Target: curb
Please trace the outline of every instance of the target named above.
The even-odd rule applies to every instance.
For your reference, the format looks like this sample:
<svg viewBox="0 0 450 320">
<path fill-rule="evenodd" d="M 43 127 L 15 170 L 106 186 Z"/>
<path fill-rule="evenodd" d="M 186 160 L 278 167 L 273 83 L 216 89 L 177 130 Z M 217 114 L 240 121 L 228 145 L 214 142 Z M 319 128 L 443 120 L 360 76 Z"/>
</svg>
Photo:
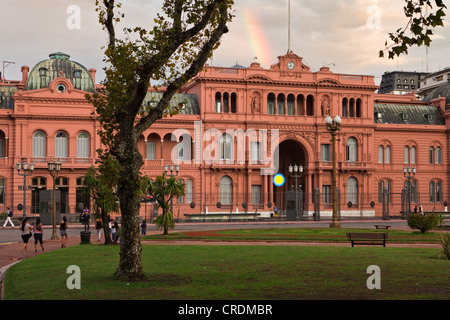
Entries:
<svg viewBox="0 0 450 320">
<path fill-rule="evenodd" d="M 4 288 L 3 281 L 7 270 L 14 265 L 22 261 L 23 260 L 19 260 L 1 268 L 0 269 L 0 300 L 3 300 L 4 296 Z"/>
</svg>

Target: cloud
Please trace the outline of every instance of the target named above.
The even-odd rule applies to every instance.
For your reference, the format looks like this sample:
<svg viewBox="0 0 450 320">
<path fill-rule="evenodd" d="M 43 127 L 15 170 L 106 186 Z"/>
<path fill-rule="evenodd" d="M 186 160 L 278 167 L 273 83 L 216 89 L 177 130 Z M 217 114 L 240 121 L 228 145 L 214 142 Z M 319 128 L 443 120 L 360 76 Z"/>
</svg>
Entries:
<svg viewBox="0 0 450 320">
<path fill-rule="evenodd" d="M 411 49 L 409 56 L 393 60 L 378 58 L 378 51 L 384 48 L 384 43 L 388 38 L 388 33 L 406 25 L 406 19 L 403 15 L 403 1 L 373 0 L 291 0 L 291 49 L 297 54 L 303 57 L 305 62 L 314 70 L 318 70 L 322 65 L 333 63 L 332 71 L 342 73 L 382 75 L 386 71 L 399 70 L 422 71 L 426 64 L 425 48 Z M 72 59 L 88 67 L 98 69 L 97 79 L 103 79 L 103 53 L 101 47 L 106 44 L 107 36 L 99 24 L 94 2 L 90 0 L 72 1 L 67 0 L 53 1 L 1 0 L 0 5 L 2 16 L 2 25 L 7 27 L 1 29 L 2 45 L 0 49 L 0 60 L 14 61 L 15 65 L 7 66 L 6 75 L 8 79 L 21 79 L 20 68 L 24 64 L 32 67 L 38 62 L 48 58 L 48 54 L 57 51 L 62 51 L 70 54 Z M 220 48 L 214 53 L 213 64 L 220 66 L 231 66 L 238 63 L 248 67 L 255 56 L 255 47 L 262 44 L 254 41 L 263 41 L 267 43 L 267 48 L 263 53 L 269 56 L 263 67 L 267 68 L 277 61 L 277 56 L 287 53 L 288 45 L 288 0 L 235 0 L 235 17 L 230 26 L 230 32 L 224 36 Z M 128 0 L 123 2 L 122 12 L 126 14 L 124 22 L 119 25 L 118 33 L 125 24 L 130 27 L 137 26 L 150 27 L 163 1 Z M 450 51 L 450 25 L 445 21 L 446 28 L 436 29 L 435 41 L 428 51 L 429 67 L 435 69 L 449 65 L 448 58 Z M 67 7 L 75 3 L 81 8 L 81 28 L 77 30 L 69 30 L 65 24 L 69 16 L 66 12 Z M 251 37 L 243 11 L 251 12 L 258 24 L 261 38 Z M 367 23 L 372 17 L 373 11 L 367 12 L 370 7 L 379 9 L 379 28 L 369 28 Z"/>
</svg>

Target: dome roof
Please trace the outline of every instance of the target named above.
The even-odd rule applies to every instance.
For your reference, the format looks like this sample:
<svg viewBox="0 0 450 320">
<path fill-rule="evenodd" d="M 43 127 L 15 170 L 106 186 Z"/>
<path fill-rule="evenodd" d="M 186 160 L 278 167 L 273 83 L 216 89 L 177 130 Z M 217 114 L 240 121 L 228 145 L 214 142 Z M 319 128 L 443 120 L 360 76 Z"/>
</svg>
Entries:
<svg viewBox="0 0 450 320">
<path fill-rule="evenodd" d="M 424 100 L 426 101 L 430 101 L 437 98 L 442 97 L 446 98 L 446 103 L 450 103 L 450 83 L 446 83 L 448 84 L 444 84 L 434 89 L 429 93 L 425 96 Z"/>
<path fill-rule="evenodd" d="M 70 56 L 67 54 L 59 52 L 49 54 L 49 59 L 40 62 L 34 66 L 29 75 L 27 85 L 27 90 L 32 90 L 45 88 L 49 86 L 50 82 L 61 75 L 71 81 L 75 89 L 91 92 L 95 92 L 95 85 L 92 77 L 88 70 L 82 65 L 77 62 L 69 60 Z"/>
</svg>

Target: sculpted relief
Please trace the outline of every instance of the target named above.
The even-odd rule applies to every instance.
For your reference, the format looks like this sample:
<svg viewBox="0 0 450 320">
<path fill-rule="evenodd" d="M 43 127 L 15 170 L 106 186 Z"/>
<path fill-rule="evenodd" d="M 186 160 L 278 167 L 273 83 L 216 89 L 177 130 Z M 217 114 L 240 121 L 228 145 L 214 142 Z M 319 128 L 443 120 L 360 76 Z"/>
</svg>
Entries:
<svg viewBox="0 0 450 320">
<path fill-rule="evenodd" d="M 251 103 L 251 112 L 255 114 L 256 113 L 260 113 L 261 101 L 260 93 L 256 92 L 254 92 L 252 96 Z"/>
<path fill-rule="evenodd" d="M 326 95 L 322 97 L 321 106 L 322 114 L 323 116 L 330 115 L 330 108 L 331 110 L 330 102 L 330 98 Z"/>
</svg>

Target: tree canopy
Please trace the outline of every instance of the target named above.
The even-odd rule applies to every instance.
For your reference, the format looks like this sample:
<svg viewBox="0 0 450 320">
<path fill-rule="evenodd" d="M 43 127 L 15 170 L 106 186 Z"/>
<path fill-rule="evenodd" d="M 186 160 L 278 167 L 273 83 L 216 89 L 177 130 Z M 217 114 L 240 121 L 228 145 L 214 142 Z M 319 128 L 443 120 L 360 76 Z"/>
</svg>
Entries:
<svg viewBox="0 0 450 320">
<path fill-rule="evenodd" d="M 108 41 L 105 47 L 105 70 L 106 78 L 102 83 L 104 88 L 99 92 L 87 97 L 94 106 L 101 126 L 99 133 L 102 144 L 107 148 L 104 152 L 109 153 L 117 160 L 120 168 L 117 186 L 122 221 L 121 232 L 121 251 L 119 265 L 116 275 L 130 279 L 142 278 L 141 249 L 139 233 L 139 212 L 142 195 L 142 176 L 140 170 L 144 162 L 137 146 L 138 140 L 153 123 L 166 115 L 177 113 L 178 109 L 170 109 L 169 102 L 179 89 L 200 72 L 213 51 L 219 46 L 222 35 L 228 32 L 227 24 L 232 18 L 231 10 L 234 0 L 163 0 L 161 10 L 153 20 L 153 26 L 148 29 L 142 27 L 124 28 L 122 38 L 116 35 L 116 25 L 126 17 L 120 12 L 122 5 L 114 0 L 96 0 L 99 21 L 108 35 Z M 153 82 L 157 82 L 166 87 L 161 99 L 153 106 L 144 106 L 143 102 Z"/>
<path fill-rule="evenodd" d="M 387 40 L 385 44 L 385 50 L 380 50 L 379 55 L 380 57 L 384 57 L 385 52 L 383 51 L 387 50 L 389 59 L 391 59 L 402 54 L 408 54 L 409 47 L 426 45 L 429 46 L 432 41 L 431 37 L 434 33 L 435 27 L 444 26 L 443 20 L 446 15 L 444 11 L 446 7 L 443 0 L 405 0 L 404 13 L 408 20 L 407 25 L 389 34 L 390 45 Z"/>
</svg>

